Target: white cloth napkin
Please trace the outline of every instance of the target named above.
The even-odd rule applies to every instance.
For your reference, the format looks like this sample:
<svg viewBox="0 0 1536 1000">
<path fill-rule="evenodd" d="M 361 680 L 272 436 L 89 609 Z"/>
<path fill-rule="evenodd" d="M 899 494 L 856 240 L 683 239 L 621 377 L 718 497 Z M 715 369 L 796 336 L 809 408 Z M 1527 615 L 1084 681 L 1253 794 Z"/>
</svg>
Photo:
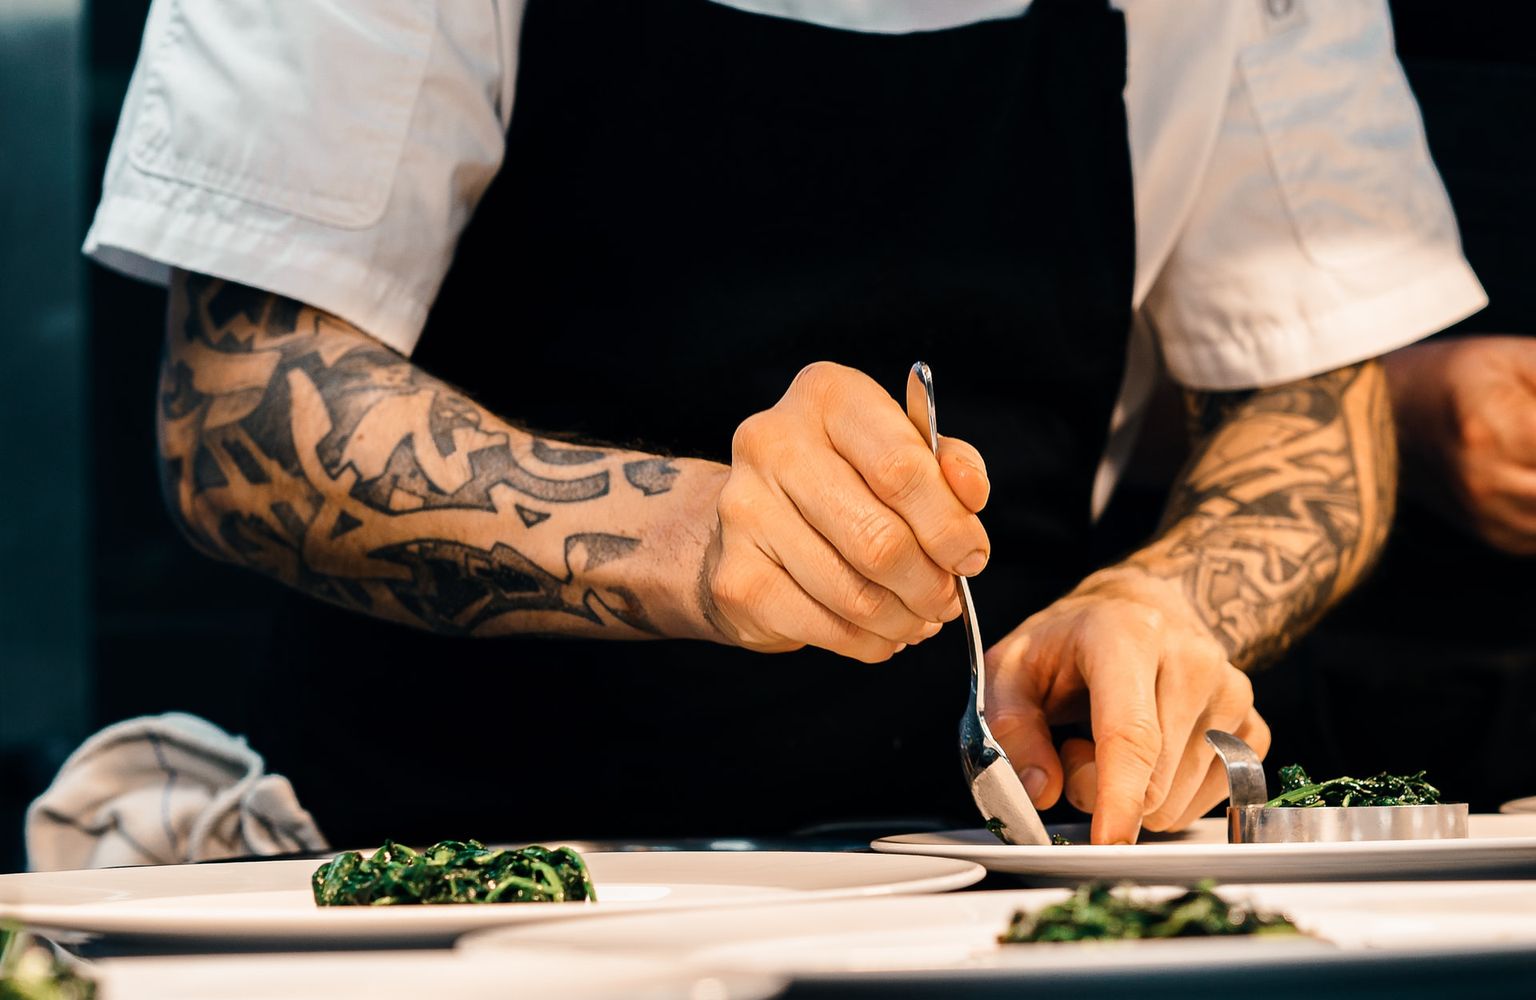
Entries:
<svg viewBox="0 0 1536 1000">
<path fill-rule="evenodd" d="M 202 718 L 178 712 L 128 720 L 111 726 L 89 738 L 66 761 L 51 785 L 29 808 L 26 820 L 26 842 L 30 870 L 41 871 L 189 862 L 248 855 L 267 855 L 328 848 L 311 815 L 299 803 L 287 778 L 264 772 L 264 760 L 244 742 Z"/>
</svg>

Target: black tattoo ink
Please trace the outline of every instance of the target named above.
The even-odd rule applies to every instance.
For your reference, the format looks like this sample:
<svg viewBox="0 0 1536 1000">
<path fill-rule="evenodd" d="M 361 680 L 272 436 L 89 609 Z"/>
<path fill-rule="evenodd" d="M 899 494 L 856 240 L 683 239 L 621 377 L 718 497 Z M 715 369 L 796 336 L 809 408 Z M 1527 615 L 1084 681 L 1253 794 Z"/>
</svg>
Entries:
<svg viewBox="0 0 1536 1000">
<path fill-rule="evenodd" d="M 1188 412 L 1200 441 L 1168 504 L 1162 536 L 1150 551 L 1129 561 L 1154 576 L 1179 580 L 1191 604 L 1237 665 L 1255 664 L 1277 656 L 1368 569 L 1384 541 L 1394 502 L 1384 484 L 1395 484 L 1395 449 L 1379 366 L 1358 365 L 1274 389 L 1228 394 L 1200 394 L 1189 399 Z M 1374 485 L 1363 491 L 1362 477 L 1369 477 Z"/>
<path fill-rule="evenodd" d="M 193 413 L 208 402 L 208 397 L 194 389 L 192 371 L 185 363 L 177 362 L 170 370 L 170 385 L 163 390 L 161 396 L 162 413 L 166 419 L 179 420 Z"/>
<path fill-rule="evenodd" d="M 656 458 L 629 462 L 624 464 L 623 471 L 628 482 L 648 497 L 669 492 L 680 473 L 666 458 Z"/>
<path fill-rule="evenodd" d="M 565 543 L 565 558 L 567 566 L 571 566 L 573 554 L 580 548 L 586 552 L 585 570 L 589 571 L 632 553 L 640 544 L 639 539 L 604 533 L 578 533 L 567 537 Z"/>
<path fill-rule="evenodd" d="M 329 539 L 336 539 L 361 526 L 363 522 L 359 519 L 343 511 L 338 513 L 329 534 Z"/>
<path fill-rule="evenodd" d="M 229 485 L 228 481 L 213 454 L 207 446 L 198 448 L 193 457 L 193 483 L 194 491 L 199 493 Z"/>
<path fill-rule="evenodd" d="M 225 452 L 235 464 L 241 475 L 248 483 L 259 485 L 268 483 L 270 479 L 255 458 L 240 441 L 232 439 L 225 442 L 223 446 Z"/>
<path fill-rule="evenodd" d="M 583 586 L 572 562 L 584 573 L 633 554 L 641 540 L 602 532 L 575 532 L 563 541 L 564 576 L 550 572 L 503 540 L 485 547 L 429 536 L 374 548 L 365 558 L 352 556 L 346 575 L 318 572 L 307 562 L 305 545 L 368 530 L 372 518 L 391 519 L 422 511 L 499 511 L 492 494 L 499 489 L 540 504 L 575 504 L 608 496 L 612 485 L 606 468 L 568 479 L 539 475 L 517 460 L 510 434 L 488 423 L 480 408 L 394 354 L 292 300 L 190 274 L 181 279 L 187 310 L 163 367 L 159 407 L 166 493 L 180 506 L 193 496 L 226 496 L 220 501 L 198 499 L 183 509 L 182 528 L 200 548 L 267 573 L 339 606 L 389 615 L 455 634 L 468 634 L 500 616 L 521 612 L 557 612 L 597 626 L 615 620 L 637 629 L 655 631 L 635 593 L 625 588 Z M 234 387 L 224 396 L 197 391 L 196 352 L 179 346 L 184 341 L 222 353 L 256 354 L 271 360 L 270 368 L 253 361 L 266 383 Z M 306 383 L 325 410 L 327 424 L 306 465 L 295 442 L 294 392 Z M 625 478 L 648 495 L 668 491 L 679 472 L 660 458 L 625 465 Z M 533 458 L 555 467 L 587 465 L 609 459 L 602 449 L 557 446 L 533 437 Z M 306 470 L 319 467 L 332 482 L 352 473 L 348 496 L 361 505 L 340 511 L 331 482 L 311 481 Z M 552 519 L 551 511 L 512 502 L 525 529 Z M 382 460 L 385 465 L 365 476 L 356 463 Z M 207 424 L 211 413 L 220 413 L 220 425 Z"/>
<path fill-rule="evenodd" d="M 514 504 L 515 508 L 525 527 L 532 527 L 548 519 L 551 515 L 547 512 L 531 509 L 520 504 Z"/>
<path fill-rule="evenodd" d="M 532 439 L 532 452 L 537 459 L 548 464 L 563 466 L 585 464 L 606 459 L 606 453 L 598 450 L 578 448 L 556 448 L 544 439 L 536 437 Z"/>
</svg>

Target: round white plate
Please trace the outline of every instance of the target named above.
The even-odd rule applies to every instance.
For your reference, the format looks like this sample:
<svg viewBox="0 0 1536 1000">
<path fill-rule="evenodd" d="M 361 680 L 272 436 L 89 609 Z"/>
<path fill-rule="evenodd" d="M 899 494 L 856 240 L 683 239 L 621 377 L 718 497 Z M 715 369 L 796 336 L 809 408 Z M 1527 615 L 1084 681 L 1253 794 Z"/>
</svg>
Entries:
<svg viewBox="0 0 1536 1000">
<path fill-rule="evenodd" d="M 1227 882 L 1291 882 L 1413 878 L 1536 877 L 1536 815 L 1475 814 L 1469 817 L 1469 838 L 1450 840 L 1228 845 L 1224 819 L 1201 819 L 1185 832 L 1132 845 L 1004 846 L 984 829 L 891 836 L 871 844 L 877 852 L 957 858 L 979 862 L 993 871 L 1024 875 L 1030 882 L 1045 885 L 1072 885 L 1091 879 L 1187 883 L 1209 878 Z"/>
<path fill-rule="evenodd" d="M 501 949 L 534 950 L 550 959 L 591 953 L 669 956 L 703 970 L 788 976 L 797 981 L 888 984 L 950 979 L 1050 985 L 1057 996 L 1085 986 L 1112 987 L 1118 995 L 1133 995 L 1180 977 L 1294 974 L 1298 970 L 1373 968 L 1372 981 L 1381 986 L 1387 976 L 1411 975 L 1425 963 L 1514 957 L 1536 972 L 1536 896 L 1527 884 L 1501 882 L 1222 886 L 1222 895 L 1289 914 L 1309 936 L 1096 943 L 1001 945 L 995 940 L 1017 909 L 1033 910 L 1066 897 L 1064 889 L 1039 889 L 818 903 L 788 908 L 746 908 L 714 913 L 674 913 L 616 917 L 586 926 L 550 924 L 503 928 L 465 937 L 456 947 L 467 954 L 489 954 Z M 1150 896 L 1180 891 L 1166 887 L 1131 890 Z"/>
<path fill-rule="evenodd" d="M 308 882 L 319 861 L 265 861 L 0 875 L 0 917 L 43 928 L 139 937 L 218 938 L 319 941 L 408 939 L 414 943 L 445 942 L 467 931 L 512 923 L 553 921 L 627 911 L 726 906 L 950 890 L 975 883 L 985 870 L 972 862 L 932 857 L 794 852 L 661 852 L 585 854 L 599 899 L 596 903 L 552 903 L 378 907 L 316 907 Z"/>
<path fill-rule="evenodd" d="M 502 1000 L 510 996 L 556 996 L 573 1000 L 698 1000 L 758 1000 L 778 994 L 783 986 L 783 978 L 760 974 L 702 974 L 674 961 L 641 956 L 584 955 L 579 964 L 525 951 L 510 950 L 498 954 L 468 955 L 445 952 L 380 952 L 144 957 L 109 959 L 91 963 L 86 972 L 99 983 L 101 994 L 109 1000 L 328 1000 L 338 997 L 367 997 L 371 1000 L 419 1000 L 424 997 L 452 997 L 458 1000 Z"/>
<path fill-rule="evenodd" d="M 1500 814 L 1536 814 L 1536 796 L 1530 796 L 1509 801 L 1502 804 L 1499 809 Z"/>
</svg>

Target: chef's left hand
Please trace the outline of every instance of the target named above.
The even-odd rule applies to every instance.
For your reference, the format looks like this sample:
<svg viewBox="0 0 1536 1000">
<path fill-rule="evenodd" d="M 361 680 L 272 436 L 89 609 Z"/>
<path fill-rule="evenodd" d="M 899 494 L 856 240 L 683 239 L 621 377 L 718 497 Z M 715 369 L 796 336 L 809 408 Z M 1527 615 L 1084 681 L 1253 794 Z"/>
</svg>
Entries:
<svg viewBox="0 0 1536 1000">
<path fill-rule="evenodd" d="M 1037 807 L 1052 806 L 1064 789 L 1071 804 L 1093 814 L 1092 843 L 1135 843 L 1141 827 L 1161 832 L 1185 827 L 1228 796 L 1225 774 L 1203 736 L 1211 728 L 1236 733 L 1262 757 L 1269 749 L 1270 731 L 1254 709 L 1250 680 L 1228 662 L 1224 651 L 1169 583 L 1111 569 L 1092 576 L 1071 593 L 1030 618 L 987 652 L 989 727 L 1005 749 Z M 1048 726 L 1086 719 L 1091 721 L 1092 739 L 1067 739 L 1057 753 Z"/>
<path fill-rule="evenodd" d="M 1409 469 L 1404 485 L 1440 506 L 1491 545 L 1513 555 L 1536 556 L 1536 337 L 1480 335 L 1429 340 L 1400 350 L 1387 357 L 1386 367 L 1399 429 L 1399 441 Z"/>
</svg>

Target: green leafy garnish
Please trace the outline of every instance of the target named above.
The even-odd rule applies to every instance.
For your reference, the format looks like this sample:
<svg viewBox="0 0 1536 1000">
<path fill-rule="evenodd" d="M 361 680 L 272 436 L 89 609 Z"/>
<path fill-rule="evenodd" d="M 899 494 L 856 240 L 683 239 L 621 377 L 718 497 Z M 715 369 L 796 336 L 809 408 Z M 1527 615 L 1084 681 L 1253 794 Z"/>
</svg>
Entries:
<svg viewBox="0 0 1536 1000">
<path fill-rule="evenodd" d="M 14 926 L 0 924 L 0 1000 L 92 1000 L 96 994 L 96 983 L 78 974 L 48 949 Z"/>
<path fill-rule="evenodd" d="M 1432 805 L 1441 803 L 1441 792 L 1425 779 L 1425 770 L 1406 776 L 1392 775 L 1384 772 L 1372 778 L 1360 779 L 1345 776 L 1322 782 L 1314 782 L 1299 764 L 1280 767 L 1281 793 L 1265 804 L 1271 807 L 1336 807 Z"/>
<path fill-rule="evenodd" d="M 1006 930 L 998 939 L 1000 943 L 1064 942 L 1090 940 L 1122 940 L 1245 935 L 1286 935 L 1298 933 L 1296 926 L 1283 916 L 1258 912 L 1243 904 L 1229 903 L 1212 891 L 1213 883 L 1206 881 L 1177 897 L 1159 902 L 1143 901 L 1114 892 L 1107 882 L 1081 884 L 1067 901 L 1049 906 L 1032 915 L 1017 911 Z"/>
<path fill-rule="evenodd" d="M 315 902 L 319 906 L 596 901 L 596 894 L 582 857 L 573 850 L 533 846 L 517 849 L 489 849 L 477 841 L 442 841 L 420 852 L 388 840 L 368 859 L 355 852 L 344 852 L 315 871 L 311 880 Z"/>
<path fill-rule="evenodd" d="M 1006 823 L 996 817 L 986 820 L 985 828 L 1004 844 L 1010 844 L 1003 832 L 1006 828 Z M 1074 843 L 1059 834 L 1053 833 L 1049 835 L 1051 844 L 1055 846 L 1069 846 Z"/>
</svg>

